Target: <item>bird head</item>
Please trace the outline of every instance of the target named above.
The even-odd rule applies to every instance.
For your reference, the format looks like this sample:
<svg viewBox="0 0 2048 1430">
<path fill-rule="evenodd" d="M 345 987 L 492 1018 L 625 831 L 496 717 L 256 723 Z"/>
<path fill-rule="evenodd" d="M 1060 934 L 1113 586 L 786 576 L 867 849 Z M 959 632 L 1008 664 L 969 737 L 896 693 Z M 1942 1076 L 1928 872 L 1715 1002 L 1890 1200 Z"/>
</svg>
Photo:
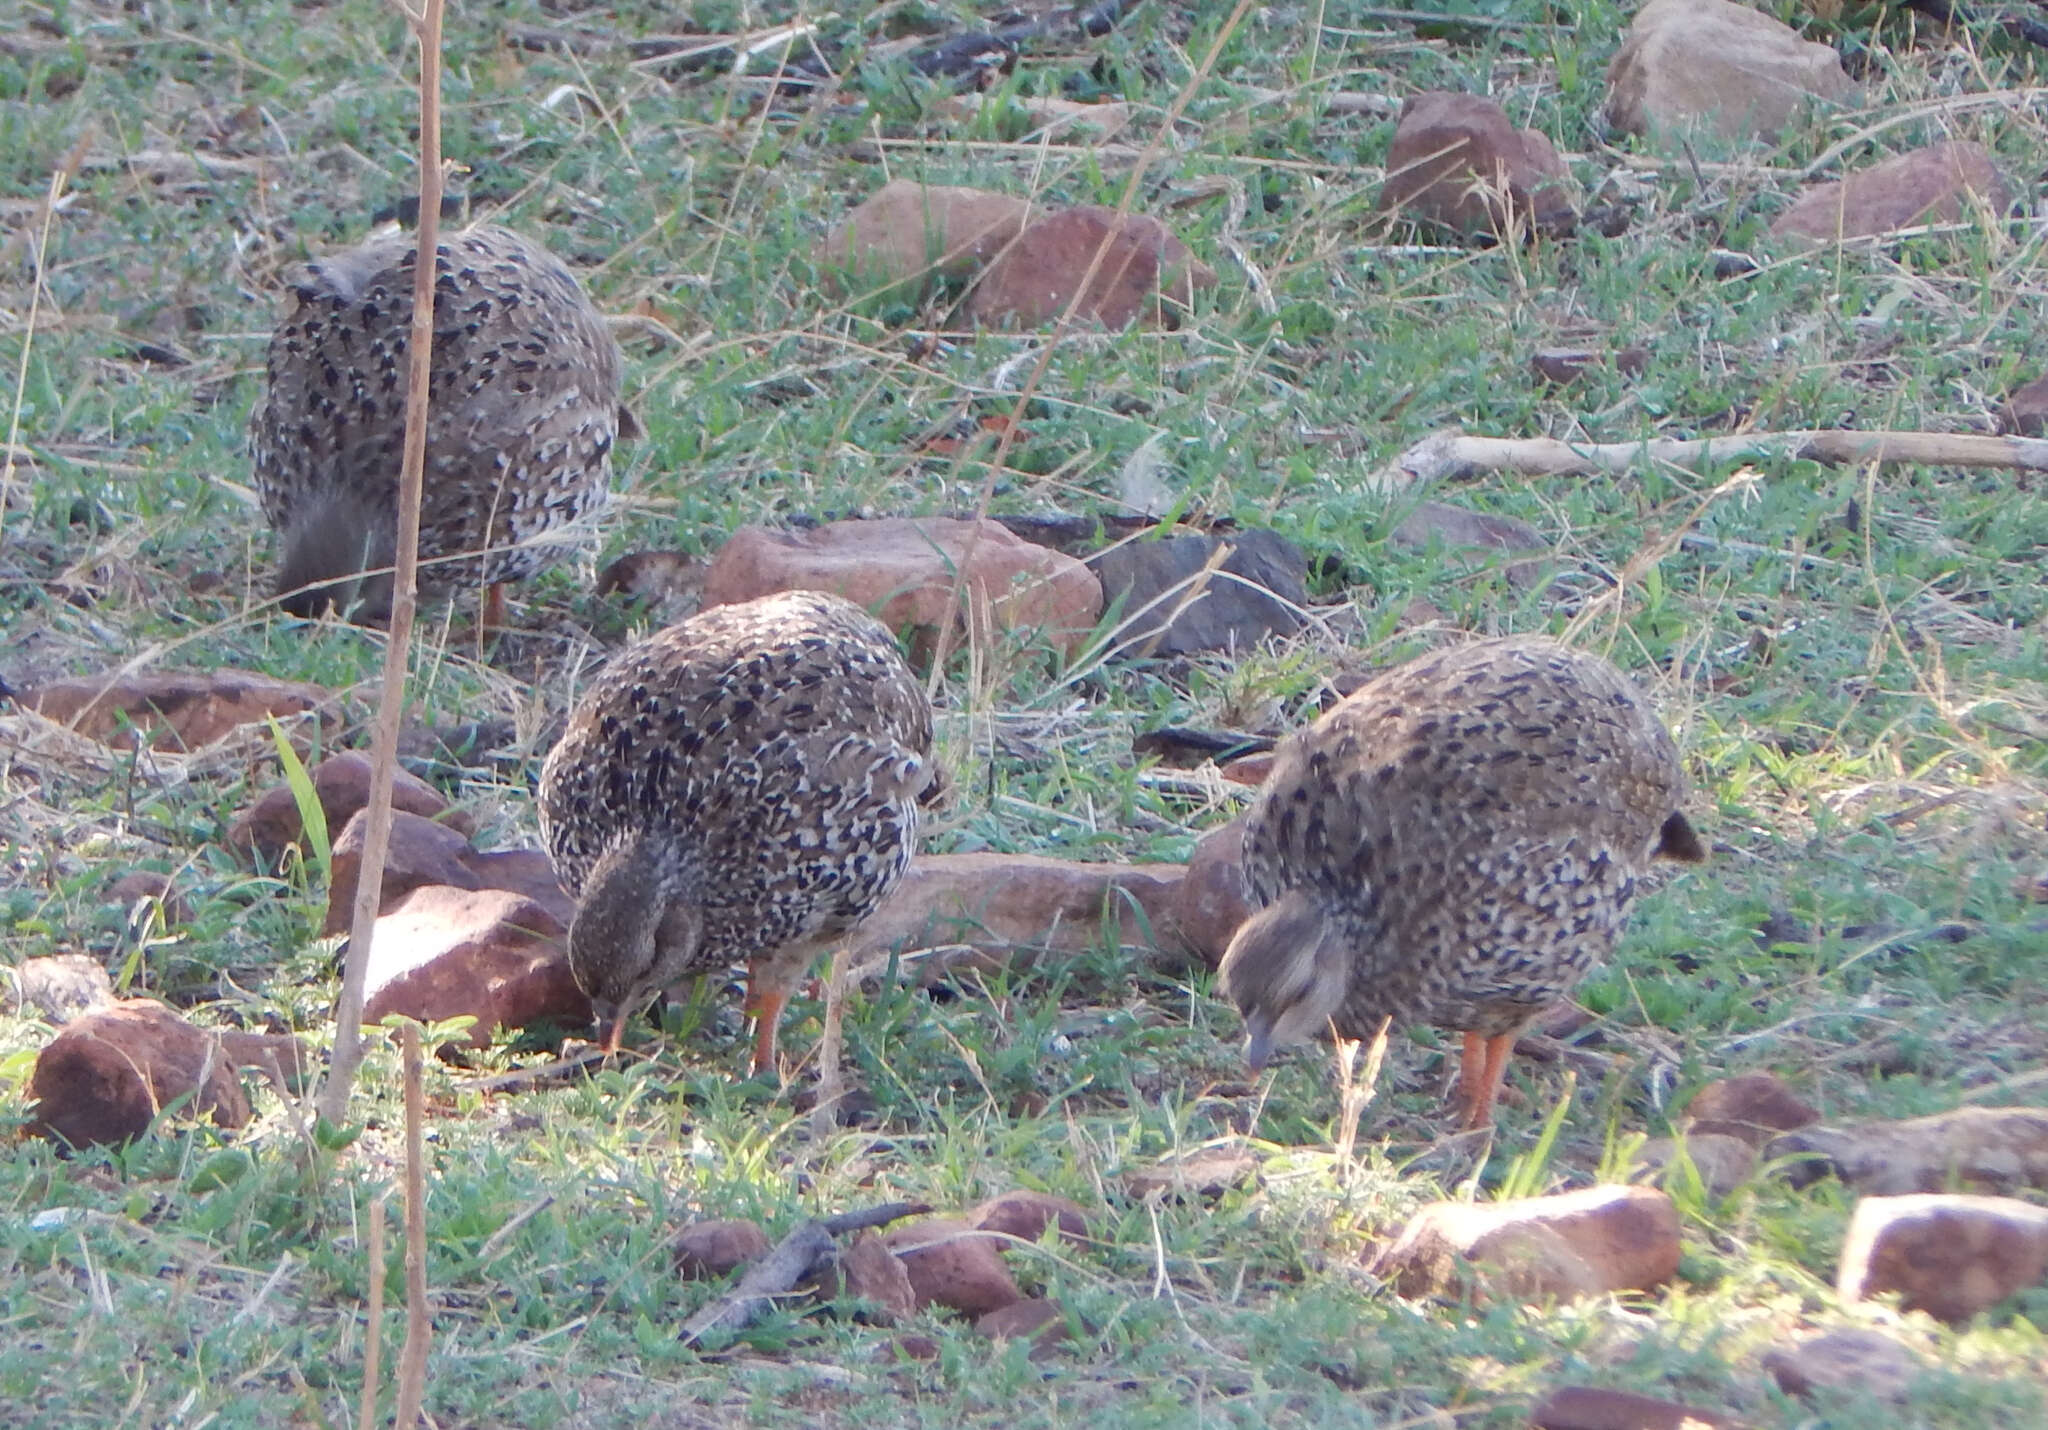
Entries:
<svg viewBox="0 0 2048 1430">
<path fill-rule="evenodd" d="M 393 595 L 392 565 L 396 555 L 392 513 L 379 513 L 358 502 L 339 497 L 298 511 L 284 532 L 277 582 L 278 601 L 288 613 L 312 619 L 330 605 L 345 617 L 368 625 L 388 622 Z"/>
<path fill-rule="evenodd" d="M 1339 1011 L 1348 988 L 1351 950 L 1335 925 L 1309 892 L 1295 888 L 1239 926 L 1218 969 L 1221 990 L 1237 1004 L 1246 1023 L 1246 1059 L 1255 1071 L 1263 1068 L 1275 1049 L 1311 1038 Z"/>
<path fill-rule="evenodd" d="M 601 859 L 587 880 L 568 938 L 569 965 L 576 983 L 589 998 L 604 1033 L 603 1051 L 616 1052 L 627 1020 L 644 1007 L 658 991 L 681 978 L 695 965 L 702 943 L 702 910 L 681 886 L 671 841 L 643 837 L 625 841 Z"/>
</svg>

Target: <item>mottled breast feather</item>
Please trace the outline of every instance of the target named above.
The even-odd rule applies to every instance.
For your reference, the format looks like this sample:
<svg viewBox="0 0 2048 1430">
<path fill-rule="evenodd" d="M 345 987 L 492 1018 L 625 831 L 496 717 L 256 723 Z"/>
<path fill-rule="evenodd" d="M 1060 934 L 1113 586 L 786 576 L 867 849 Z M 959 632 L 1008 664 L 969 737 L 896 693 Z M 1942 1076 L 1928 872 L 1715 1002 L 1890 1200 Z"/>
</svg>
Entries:
<svg viewBox="0 0 2048 1430">
<path fill-rule="evenodd" d="M 1263 907 L 1294 887 L 1311 891 L 1353 952 L 1338 1027 L 1349 1036 L 1371 1036 L 1383 1017 L 1493 1035 L 1517 1028 L 1613 948 L 1638 881 L 1686 790 L 1676 747 L 1640 689 L 1605 660 L 1543 638 L 1476 642 L 1419 659 L 1372 680 L 1284 746 L 1247 823 L 1244 868 L 1253 900 Z"/>
<path fill-rule="evenodd" d="M 443 235 L 439 245 L 420 545 L 422 590 L 522 579 L 548 564 L 560 550 L 541 538 L 603 502 L 619 423 L 621 352 L 572 272 L 539 245 L 501 227 L 484 225 Z M 306 265 L 290 276 L 292 304 L 269 343 L 264 391 L 249 421 L 255 482 L 266 519 L 282 538 L 281 570 L 341 577 L 319 548 L 352 543 L 350 571 L 390 561 L 405 418 L 416 237 L 408 233 L 381 238 Z M 485 558 L 445 559 L 501 546 Z"/>
<path fill-rule="evenodd" d="M 550 852 L 569 891 L 579 895 L 596 862 L 625 834 L 649 831 L 668 834 L 682 867 L 672 872 L 703 908 L 705 959 L 720 966 L 796 942 L 832 937 L 864 919 L 906 872 L 915 843 L 918 800 L 934 776 L 930 702 L 887 631 L 864 611 L 833 595 L 795 591 L 704 612 L 614 657 L 579 705 L 543 770 L 538 808 Z"/>
</svg>

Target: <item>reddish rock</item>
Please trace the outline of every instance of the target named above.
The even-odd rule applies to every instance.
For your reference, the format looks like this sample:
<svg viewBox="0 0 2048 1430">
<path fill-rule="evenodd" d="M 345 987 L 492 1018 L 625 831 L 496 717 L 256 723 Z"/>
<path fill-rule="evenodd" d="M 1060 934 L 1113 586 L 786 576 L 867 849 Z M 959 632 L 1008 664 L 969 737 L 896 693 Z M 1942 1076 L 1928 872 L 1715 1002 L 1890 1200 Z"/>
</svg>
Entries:
<svg viewBox="0 0 2048 1430">
<path fill-rule="evenodd" d="M 1779 1133 L 1791 1131 L 1819 1122 L 1820 1114 L 1773 1073 L 1752 1073 L 1715 1080 L 1701 1087 L 1687 1104 L 1683 1121 L 1690 1134 L 1713 1134 L 1738 1138 L 1758 1149 Z"/>
<path fill-rule="evenodd" d="M 1721 1199 L 1753 1177 L 1758 1161 L 1756 1149 L 1748 1140 L 1720 1133 L 1693 1131 L 1682 1139 L 1658 1138 L 1645 1143 L 1636 1153 L 1635 1164 L 1652 1172 L 1667 1189 L 1679 1171 L 1681 1147 L 1709 1196 Z"/>
<path fill-rule="evenodd" d="M 1505 236 L 1520 227 L 1552 228 L 1571 224 L 1576 216 L 1564 187 L 1569 174 L 1549 138 L 1534 130 L 1517 130 L 1497 102 L 1474 94 L 1434 91 L 1414 95 L 1405 100 L 1387 160 L 1387 176 L 1378 200 L 1381 209 L 1402 209 L 1419 218 L 1470 235 Z"/>
<path fill-rule="evenodd" d="M 1249 529 L 1222 536 L 1190 534 L 1116 544 L 1088 559 L 1100 581 L 1105 608 L 1119 604 L 1114 655 L 1119 658 L 1147 658 L 1208 651 L 1250 651 L 1270 636 L 1292 636 L 1304 622 L 1299 612 L 1306 604 L 1307 558 L 1291 543 L 1269 531 Z"/>
<path fill-rule="evenodd" d="M 466 851 L 462 862 L 477 888 L 503 890 L 518 894 L 539 904 L 564 929 L 572 923 L 577 902 L 563 889 L 550 857 L 544 850 L 533 848 L 494 851 Z"/>
<path fill-rule="evenodd" d="M 722 1279 L 738 1268 L 767 1254 L 771 1248 L 770 1240 L 756 1222 L 743 1219 L 697 1221 L 683 1228 L 673 1240 L 673 1261 L 678 1274 L 687 1279 Z"/>
<path fill-rule="evenodd" d="M 112 1007 L 116 1002 L 110 976 L 98 959 L 82 954 L 62 954 L 28 959 L 11 968 L 0 969 L 5 981 L 5 996 L 0 1002 L 6 1012 L 38 1016 L 60 1026 Z"/>
<path fill-rule="evenodd" d="M 154 871 L 132 870 L 116 880 L 108 887 L 104 896 L 106 902 L 130 909 L 145 900 L 155 900 L 160 910 L 165 928 L 174 928 L 190 922 L 191 914 L 189 905 L 174 889 L 170 876 Z"/>
<path fill-rule="evenodd" d="M 1196 844 L 1178 888 L 1171 918 L 1184 944 L 1212 970 L 1218 965 L 1238 927 L 1251 915 L 1252 907 L 1242 865 L 1245 818 L 1241 816 L 1205 834 Z"/>
<path fill-rule="evenodd" d="M 1258 1157 L 1248 1149 L 1236 1146 L 1217 1146 L 1125 1171 L 1120 1178 L 1127 1196 L 1141 1201 L 1155 1194 L 1180 1199 L 1191 1197 L 1214 1200 L 1233 1188 L 1255 1180 L 1261 1167 Z"/>
<path fill-rule="evenodd" d="M 1023 540 L 998 523 L 947 518 L 890 518 L 836 522 L 797 532 L 746 526 L 734 534 L 716 556 L 705 578 L 705 607 L 749 600 L 789 589 L 833 591 L 874 612 L 892 631 L 912 626 L 927 645 L 945 621 L 964 621 L 972 611 L 977 635 L 986 636 L 981 613 L 990 613 L 998 629 L 1042 632 L 1065 649 L 1073 649 L 1090 634 L 1102 611 L 1101 583 L 1081 561 Z M 956 572 L 966 571 L 960 602 L 953 601 Z"/>
<path fill-rule="evenodd" d="M 296 799 L 288 782 L 281 780 L 234 820 L 225 839 L 227 847 L 245 856 L 260 855 L 263 863 L 272 866 L 287 847 L 302 840 L 304 834 Z M 331 842 L 368 803 L 372 768 L 371 758 L 357 751 L 344 751 L 322 761 L 309 772 Z M 474 821 L 465 811 L 455 810 L 435 787 L 399 768 L 393 778 L 392 809 L 439 822 L 467 836 L 474 833 Z"/>
<path fill-rule="evenodd" d="M 317 1068 L 313 1053 L 302 1039 L 293 1034 L 224 1030 L 218 1034 L 223 1053 L 234 1067 L 261 1071 L 283 1092 L 298 1094 L 309 1085 Z"/>
<path fill-rule="evenodd" d="M 1901 1196 L 1868 1196 L 1859 1201 L 1850 1221 L 1840 1258 L 1837 1292 L 1850 1303 L 1886 1293 L 1897 1293 L 1904 1310 L 1922 1310 L 1947 1323 L 1961 1323 L 2023 1289 L 2041 1283 L 2048 1268 L 2048 1209 L 2013 1199 L 1959 1194 L 1921 1194 Z"/>
<path fill-rule="evenodd" d="M 1531 1411 L 1531 1430 L 1739 1430 L 1740 1422 L 1731 1416 L 1627 1391 L 1588 1387 L 1560 1387 L 1547 1394 Z"/>
<path fill-rule="evenodd" d="M 966 317 L 979 324 L 1034 328 L 1060 319 L 1079 292 L 1083 295 L 1073 314 L 1077 321 L 1097 321 L 1114 330 L 1140 319 L 1152 326 L 1167 322 L 1171 309 L 1188 309 L 1195 291 L 1215 286 L 1215 271 L 1194 258 L 1188 248 L 1156 219 L 1093 205 L 1067 209 L 1032 221 L 985 269 L 966 300 Z"/>
<path fill-rule="evenodd" d="M 2006 433 L 2034 437 L 2048 435 L 2048 375 L 2027 383 L 2011 392 L 2000 408 L 2001 429 Z M 2016 890 L 2020 896 L 2035 902 L 2048 902 L 2048 873 L 2017 881 Z"/>
<path fill-rule="evenodd" d="M 977 1333 L 991 1340 L 1031 1338 L 1034 1344 L 1029 1358 L 1038 1360 L 1071 1337 L 1064 1312 L 1057 1303 L 1039 1297 L 1015 1301 L 981 1316 L 975 1321 L 974 1328 Z"/>
<path fill-rule="evenodd" d="M 1903 1400 L 1912 1382 L 1926 1369 L 1919 1357 L 1890 1337 L 1874 1330 L 1843 1328 L 1820 1335 L 1795 1346 L 1769 1349 L 1763 1356 L 1763 1364 L 1786 1394 L 1805 1397 L 1819 1391 L 1870 1395 L 1878 1399 Z"/>
<path fill-rule="evenodd" d="M 1611 365 L 1616 372 L 1625 377 L 1638 377 L 1647 369 L 1649 350 L 1639 346 L 1629 346 L 1613 352 L 1574 348 L 1543 348 L 1531 353 L 1530 365 L 1535 375 L 1548 383 L 1561 386 L 1575 382 L 1588 371 Z"/>
<path fill-rule="evenodd" d="M 1269 750 L 1244 755 L 1228 761 L 1218 767 L 1218 773 L 1228 782 L 1251 788 L 1260 787 L 1269 775 L 1278 757 L 1277 751 Z"/>
<path fill-rule="evenodd" d="M 885 1344 L 880 1354 L 884 1360 L 895 1354 L 912 1361 L 929 1361 L 937 1359 L 940 1353 L 939 1343 L 931 1337 L 918 1334 L 907 1334 L 895 1338 Z"/>
<path fill-rule="evenodd" d="M 900 1258 L 891 1251 L 878 1233 L 871 1229 L 863 1231 L 838 1257 L 836 1267 L 841 1290 L 847 1295 L 867 1301 L 874 1309 L 875 1318 L 880 1324 L 889 1325 L 908 1318 L 915 1313 L 919 1304 L 908 1269 Z"/>
<path fill-rule="evenodd" d="M 1442 1202 L 1426 1206 L 1411 1219 L 1397 1240 L 1379 1252 L 1372 1265 L 1373 1274 L 1391 1279 L 1402 1296 L 1459 1295 L 1476 1276 L 1480 1289 L 1492 1288 L 1521 1300 L 1567 1299 L 1627 1290 L 1652 1291 L 1672 1278 L 1678 1267 L 1680 1223 L 1676 1207 L 1665 1193 L 1645 1186 L 1600 1186 L 1551 1196 L 1477 1204 Z"/>
<path fill-rule="evenodd" d="M 503 890 L 469 890 L 431 884 L 414 890 L 377 921 L 365 990 L 364 1023 L 371 1026 L 396 1013 L 425 1022 L 472 1014 L 477 1020 L 470 1035 L 473 1046 L 487 1045 L 495 1028 L 519 1028 L 544 1019 L 579 1025 L 592 1020 L 590 1004 L 571 976 L 562 940 L 566 927 L 538 902 Z"/>
<path fill-rule="evenodd" d="M 817 259 L 833 290 L 863 295 L 904 283 L 912 297 L 922 297 L 937 276 L 961 277 L 981 266 L 1021 234 L 1035 213 L 1044 212 L 1025 199 L 973 188 L 928 185 L 896 179 L 847 213 L 818 246 Z"/>
<path fill-rule="evenodd" d="M 208 672 L 158 672 L 115 677 L 103 675 L 60 680 L 20 692 L 19 703 L 49 719 L 116 748 L 133 748 L 137 732 L 147 735 L 151 749 L 193 750 L 218 740 L 245 725 L 262 722 L 266 716 L 288 717 L 328 706 L 334 697 L 322 687 L 231 670 Z"/>
<path fill-rule="evenodd" d="M 1699 127 L 1727 139 L 1772 138 L 1788 128 L 1810 104 L 1851 102 L 1859 93 L 1831 47 L 1806 41 L 1779 20 L 1731 0 L 1651 0 L 1636 15 L 1608 70 L 1607 119 L 1616 132 L 1678 138 Z"/>
<path fill-rule="evenodd" d="M 2048 1109 L 1962 1107 L 1947 1113 L 1903 1121 L 1807 1128 L 1778 1137 L 1765 1148 L 1766 1159 L 1798 1158 L 1791 1175 L 1801 1185 L 1829 1171 L 1867 1197 L 1936 1191 L 1962 1186 L 1992 1193 L 2030 1188 L 2048 1191 Z"/>
<path fill-rule="evenodd" d="M 76 1146 L 125 1143 L 143 1134 L 165 1105 L 185 1098 L 179 1115 L 209 1117 L 218 1127 L 235 1128 L 248 1123 L 252 1109 L 216 1034 L 192 1024 L 164 1005 L 151 999 L 129 999 L 70 1023 L 39 1053 L 28 1089 L 34 1105 L 28 1131 Z"/>
<path fill-rule="evenodd" d="M 1037 1242 L 1047 1228 L 1057 1224 L 1062 1239 L 1078 1244 L 1086 1243 L 1091 1235 L 1087 1213 L 1077 1203 L 1058 1195 L 1025 1189 L 1014 1189 L 985 1200 L 970 1212 L 966 1219 L 976 1229 L 998 1233 L 1030 1242 Z"/>
<path fill-rule="evenodd" d="M 1021 1299 L 1021 1293 L 1010 1276 L 993 1239 L 963 1221 L 947 1218 L 929 1218 L 890 1229 L 881 1241 L 904 1264 L 919 1310 L 935 1303 L 976 1318 Z"/>
<path fill-rule="evenodd" d="M 447 885 L 461 890 L 478 887 L 462 859 L 469 849 L 468 838 L 456 829 L 413 814 L 394 811 L 381 882 L 380 912 L 390 909 L 404 895 L 425 885 Z M 324 936 L 350 931 L 368 824 L 367 811 L 360 812 L 349 821 L 333 844 L 327 911 L 320 933 Z"/>
<path fill-rule="evenodd" d="M 2013 194 L 1988 150 L 1974 141 L 1948 141 L 1920 148 L 1868 167 L 1838 181 L 1809 188 L 1770 225 L 1772 236 L 1822 243 L 1880 235 L 1931 223 L 1954 223 L 1983 208 L 2000 217 L 2012 207 Z"/>
<path fill-rule="evenodd" d="M 1388 534 L 1394 543 L 1411 549 L 1426 550 L 1437 544 L 1448 550 L 1473 550 L 1506 555 L 1550 551 L 1550 545 L 1535 527 L 1516 518 L 1477 512 L 1430 499 L 1418 502 Z M 1545 563 L 1536 560 L 1508 561 L 1505 570 L 1511 585 L 1527 591 L 1541 579 Z"/>
</svg>

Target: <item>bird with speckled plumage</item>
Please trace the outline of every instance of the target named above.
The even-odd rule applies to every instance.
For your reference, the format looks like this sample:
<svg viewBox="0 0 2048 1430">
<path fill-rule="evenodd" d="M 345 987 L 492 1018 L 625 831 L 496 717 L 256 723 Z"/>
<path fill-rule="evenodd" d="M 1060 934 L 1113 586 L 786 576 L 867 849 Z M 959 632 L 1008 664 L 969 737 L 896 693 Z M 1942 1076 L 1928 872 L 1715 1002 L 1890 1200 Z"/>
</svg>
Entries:
<svg viewBox="0 0 2048 1430">
<path fill-rule="evenodd" d="M 569 966 L 605 1026 L 605 1050 L 616 1051 L 626 1022 L 662 989 L 685 976 L 748 963 L 749 1009 L 756 1018 L 753 1070 L 776 1067 L 780 1015 L 794 987 L 815 961 L 875 909 L 906 873 L 914 850 L 920 798 L 936 782 L 931 704 L 885 627 L 852 603 L 818 592 L 790 592 L 706 610 L 621 653 L 605 667 L 544 764 L 538 796 L 542 830 L 559 874 L 580 903 L 569 933 Z"/>
<path fill-rule="evenodd" d="M 503 583 L 526 579 L 559 558 L 565 546 L 548 537 L 606 500 L 613 445 L 632 420 L 619 406 L 622 355 L 604 320 L 570 270 L 538 244 L 502 227 L 482 225 L 444 234 L 439 242 L 419 548 L 419 586 L 426 592 L 485 586 L 485 624 L 503 624 Z M 387 235 L 301 266 L 288 275 L 293 305 L 270 339 L 263 392 L 249 422 L 255 482 L 264 515 L 281 540 L 276 592 L 286 611 L 309 616 L 330 604 L 365 621 L 387 619 L 396 549 L 397 494 L 404 439 L 416 234 Z"/>
<path fill-rule="evenodd" d="M 1705 848 L 1681 809 L 1686 785 L 1674 743 L 1642 691 L 1610 662 L 1546 638 L 1484 640 L 1422 657 L 1377 676 L 1284 745 L 1246 822 L 1243 867 L 1255 912 L 1236 932 L 1220 965 L 1220 986 L 1244 1014 L 1250 1063 L 1261 1068 L 1274 1050 L 1333 1027 L 1339 1036 L 1369 1039 L 1383 1026 L 1432 1025 L 1464 1034 L 1461 1090 L 1466 1128 L 1491 1126 L 1496 1095 L 1517 1033 L 1614 948 L 1644 869 L 1653 858 L 1701 861 Z"/>
</svg>

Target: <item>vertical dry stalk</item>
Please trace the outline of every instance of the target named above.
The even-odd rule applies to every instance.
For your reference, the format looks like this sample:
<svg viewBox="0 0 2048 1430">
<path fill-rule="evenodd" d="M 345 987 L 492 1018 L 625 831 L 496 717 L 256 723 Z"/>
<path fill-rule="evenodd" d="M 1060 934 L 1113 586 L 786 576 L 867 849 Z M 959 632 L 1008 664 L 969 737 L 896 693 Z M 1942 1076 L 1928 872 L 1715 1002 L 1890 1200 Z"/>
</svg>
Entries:
<svg viewBox="0 0 2048 1430">
<path fill-rule="evenodd" d="M 407 418 L 399 490 L 393 599 L 373 753 L 365 836 L 329 1072 L 316 1103 L 319 1115 L 336 1125 L 345 1121 L 349 1095 L 362 1054 L 361 1011 L 392 821 L 390 806 L 417 594 L 418 534 L 426 438 L 442 181 L 440 142 L 440 89 L 443 0 L 424 0 L 423 11 L 411 16 L 420 44 L 420 109 L 419 212 L 409 355 Z"/>
<path fill-rule="evenodd" d="M 818 1047 L 818 1080 L 811 1122 L 812 1137 L 821 1141 L 831 1135 L 838 1126 L 838 1105 L 845 1093 L 843 1065 L 843 1018 L 851 956 L 849 948 L 843 945 L 833 951 L 826 980 L 823 1031 Z"/>
<path fill-rule="evenodd" d="M 35 230 L 34 275 L 5 442 L 0 451 L 0 529 L 4 529 L 5 516 L 12 491 L 28 371 L 40 309 L 40 300 L 46 284 L 48 245 L 56 209 L 67 186 L 82 165 L 94 135 L 89 127 L 79 138 L 71 151 L 51 174 L 45 195 L 33 224 Z"/>
<path fill-rule="evenodd" d="M 423 1121 L 423 1077 L 420 1026 L 408 1020 L 401 1028 L 404 1076 L 405 1159 L 404 1163 L 407 1330 L 399 1361 L 398 1403 L 393 1423 L 400 1430 L 409 1430 L 419 1422 L 423 1400 L 431 1328 L 426 1295 Z"/>
<path fill-rule="evenodd" d="M 379 1194 L 370 1206 L 368 1228 L 369 1288 L 363 1382 L 359 1408 L 358 1430 L 374 1430 L 381 1368 L 381 1330 L 386 1274 L 385 1257 L 386 1206 L 389 1190 Z"/>
</svg>

